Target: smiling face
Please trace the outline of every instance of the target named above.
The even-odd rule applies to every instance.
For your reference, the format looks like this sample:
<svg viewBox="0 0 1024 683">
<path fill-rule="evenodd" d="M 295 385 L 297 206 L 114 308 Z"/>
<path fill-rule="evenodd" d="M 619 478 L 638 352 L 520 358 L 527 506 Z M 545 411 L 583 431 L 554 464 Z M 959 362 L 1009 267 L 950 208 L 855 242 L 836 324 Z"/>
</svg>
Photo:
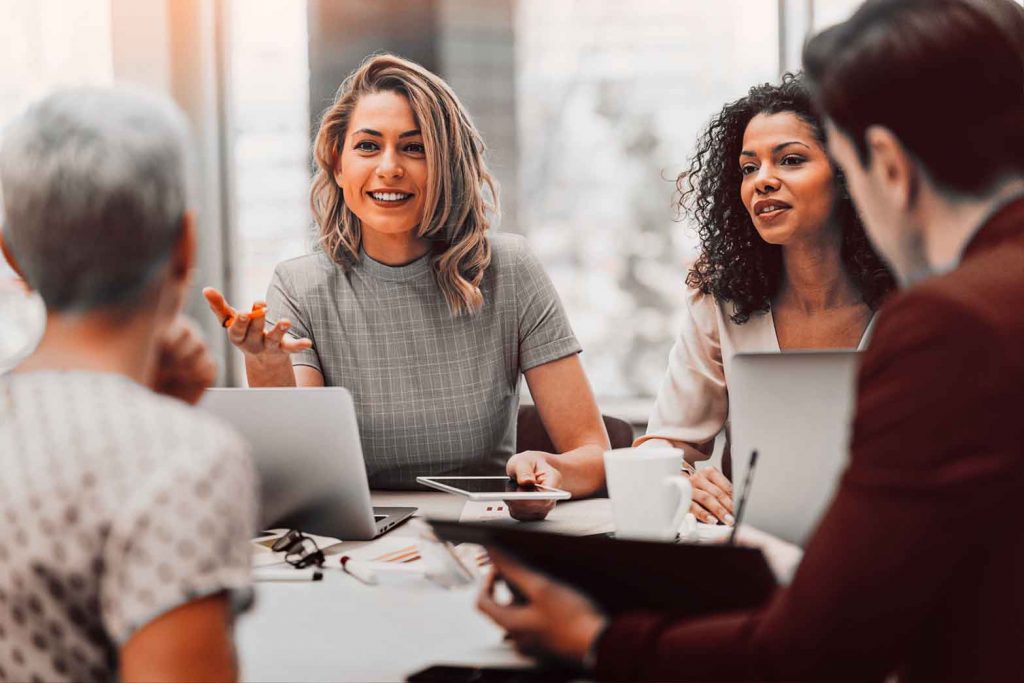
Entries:
<svg viewBox="0 0 1024 683">
<path fill-rule="evenodd" d="M 393 236 L 408 233 L 411 239 L 418 239 L 413 232 L 423 219 L 425 198 L 428 181 L 428 167 L 423 138 L 408 101 L 402 94 L 386 91 L 363 95 L 356 104 L 350 120 L 335 173 L 335 180 L 343 192 L 345 204 L 360 220 L 366 237 L 372 232 Z"/>
<path fill-rule="evenodd" d="M 829 228 L 835 194 L 833 171 L 825 150 L 810 125 L 790 111 L 771 114 L 758 114 L 751 119 L 744 133 L 741 153 L 738 160 L 742 175 L 740 191 L 741 198 L 759 235 L 770 244 L 783 245 L 799 240 L 820 240 Z"/>
</svg>

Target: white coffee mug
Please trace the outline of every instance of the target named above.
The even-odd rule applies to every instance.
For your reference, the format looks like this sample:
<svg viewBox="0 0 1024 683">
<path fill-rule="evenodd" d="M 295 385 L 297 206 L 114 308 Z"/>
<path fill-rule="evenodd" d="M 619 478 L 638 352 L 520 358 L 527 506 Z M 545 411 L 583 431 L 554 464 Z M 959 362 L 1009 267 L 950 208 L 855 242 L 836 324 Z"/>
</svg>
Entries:
<svg viewBox="0 0 1024 683">
<path fill-rule="evenodd" d="M 654 540 L 674 540 L 691 504 L 692 488 L 688 478 L 680 474 L 683 452 L 678 448 L 623 448 L 605 452 L 604 457 L 607 486 L 612 508 L 617 538 L 628 538 Z"/>
</svg>

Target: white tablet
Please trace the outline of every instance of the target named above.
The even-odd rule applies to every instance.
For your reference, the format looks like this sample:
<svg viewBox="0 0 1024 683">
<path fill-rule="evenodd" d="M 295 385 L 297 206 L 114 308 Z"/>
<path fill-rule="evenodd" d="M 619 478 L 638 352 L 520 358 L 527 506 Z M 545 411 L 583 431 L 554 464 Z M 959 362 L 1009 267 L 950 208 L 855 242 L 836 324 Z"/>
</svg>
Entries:
<svg viewBox="0 0 1024 683">
<path fill-rule="evenodd" d="M 519 485 L 506 476 L 422 477 L 416 479 L 420 484 L 447 492 L 466 496 L 470 500 L 478 501 L 499 500 L 561 500 L 568 499 L 572 496 L 568 491 L 537 485 Z"/>
</svg>

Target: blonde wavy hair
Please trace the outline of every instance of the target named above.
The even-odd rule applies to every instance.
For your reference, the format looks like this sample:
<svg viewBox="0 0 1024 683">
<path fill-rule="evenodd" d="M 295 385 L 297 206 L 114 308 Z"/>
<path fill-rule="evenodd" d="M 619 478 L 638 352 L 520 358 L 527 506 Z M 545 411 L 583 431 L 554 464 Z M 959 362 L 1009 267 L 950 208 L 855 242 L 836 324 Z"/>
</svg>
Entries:
<svg viewBox="0 0 1024 683">
<path fill-rule="evenodd" d="M 417 64 L 390 54 L 371 55 L 341 85 L 332 104 L 324 111 L 313 147 L 316 169 L 310 193 L 311 208 L 318 227 L 320 248 L 335 262 L 347 269 L 358 262 L 362 236 L 360 219 L 350 210 L 334 177 L 350 119 L 360 98 L 367 93 L 394 92 L 407 98 L 423 137 L 428 168 L 423 219 L 416 230 L 418 236 L 432 242 L 431 264 L 434 277 L 453 315 L 479 312 L 484 302 L 480 284 L 491 259 L 490 246 L 485 234 L 490 225 L 488 214 L 499 215 L 497 185 L 484 163 L 484 142 L 454 92 L 441 78 Z"/>
</svg>

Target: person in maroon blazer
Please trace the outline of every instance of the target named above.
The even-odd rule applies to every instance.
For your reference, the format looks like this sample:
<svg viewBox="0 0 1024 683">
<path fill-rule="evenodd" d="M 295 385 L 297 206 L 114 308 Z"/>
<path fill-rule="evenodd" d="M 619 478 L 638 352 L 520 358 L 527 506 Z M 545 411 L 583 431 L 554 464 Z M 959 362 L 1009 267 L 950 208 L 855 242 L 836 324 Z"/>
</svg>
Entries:
<svg viewBox="0 0 1024 683">
<path fill-rule="evenodd" d="M 689 619 L 654 613 L 629 613 L 609 620 L 583 594 L 496 554 L 496 571 L 523 591 L 527 604 L 499 604 L 486 589 L 478 606 L 505 628 L 521 650 L 591 665 L 597 678 L 617 680 L 883 679 L 894 673 L 906 681 L 1024 680 L 1024 229 L 1024 9 L 1009 0 L 869 0 L 847 21 L 813 38 L 804 50 L 805 67 L 828 123 L 830 151 L 843 170 L 872 241 L 898 273 L 906 289 L 883 307 L 859 372 L 850 464 L 790 586 L 757 609 Z"/>
</svg>

